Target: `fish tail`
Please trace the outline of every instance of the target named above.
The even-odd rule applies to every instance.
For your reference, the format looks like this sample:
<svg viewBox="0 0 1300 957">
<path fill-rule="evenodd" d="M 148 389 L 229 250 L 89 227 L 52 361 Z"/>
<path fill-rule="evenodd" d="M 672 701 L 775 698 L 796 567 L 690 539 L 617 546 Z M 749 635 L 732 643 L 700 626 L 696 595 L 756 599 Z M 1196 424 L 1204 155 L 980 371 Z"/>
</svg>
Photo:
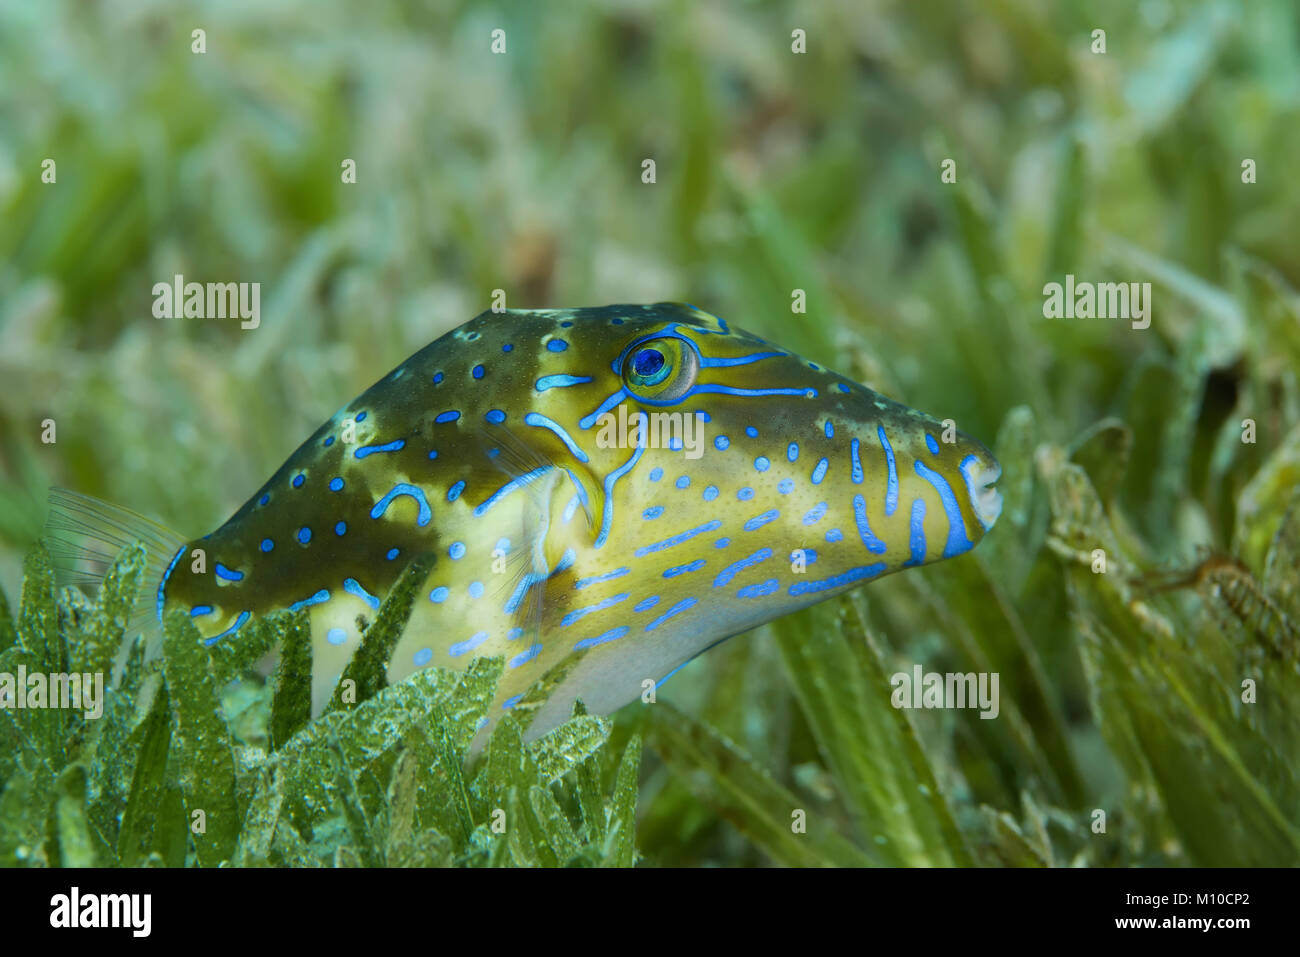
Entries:
<svg viewBox="0 0 1300 957">
<path fill-rule="evenodd" d="M 51 488 L 48 495 L 49 510 L 43 537 L 51 556 L 57 588 L 77 588 L 93 599 L 121 551 L 137 540 L 146 549 L 146 564 L 128 616 L 122 651 L 114 668 L 114 680 L 118 677 L 127 651 L 137 635 L 144 634 L 146 641 L 146 660 L 156 657 L 161 649 L 161 619 L 156 596 L 161 593 L 161 586 L 187 541 L 176 532 L 131 510 L 83 494 L 60 488 Z"/>
</svg>

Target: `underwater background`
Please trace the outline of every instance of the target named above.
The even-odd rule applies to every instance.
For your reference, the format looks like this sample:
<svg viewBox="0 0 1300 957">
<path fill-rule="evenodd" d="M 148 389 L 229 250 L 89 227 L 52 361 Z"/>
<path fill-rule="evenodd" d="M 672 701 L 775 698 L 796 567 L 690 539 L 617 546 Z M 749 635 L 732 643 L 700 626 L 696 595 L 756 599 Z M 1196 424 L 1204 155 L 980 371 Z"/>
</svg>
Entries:
<svg viewBox="0 0 1300 957">
<path fill-rule="evenodd" d="M 656 697 L 605 720 L 581 714 L 553 736 L 525 746 L 515 721 L 502 721 L 482 762 L 461 762 L 501 663 L 384 688 L 380 665 L 355 661 L 364 703 L 306 722 L 300 621 L 286 615 L 211 656 L 170 621 L 165 668 L 133 663 L 97 721 L 69 713 L 0 710 L 0 864 L 136 864 L 1165 865 L 1300 864 L 1300 245 L 1300 115 L 1300 11 L 1290 2 L 975 2 L 667 3 L 109 2 L 0 2 L 0 589 L 0 672 L 106 665 L 115 650 L 141 556 L 127 553 L 95 606 L 55 596 L 39 540 L 51 484 L 142 511 L 189 536 L 215 529 L 333 411 L 423 345 L 487 308 L 499 288 L 513 309 L 685 300 L 984 439 L 1002 462 L 1003 518 L 974 553 L 883 580 L 725 643 L 687 665 Z M 153 284 L 185 279 L 262 283 L 261 323 L 153 317 Z M 894 709 L 889 675 L 924 671 L 999 673 L 1002 712 Z M 1044 317 L 1045 283 L 1151 282 L 1151 321 Z M 287 652 L 271 680 L 235 680 L 277 640 Z M 375 648 L 400 631 L 409 588 L 380 613 Z M 493 831 L 497 809 L 521 826 Z"/>
</svg>

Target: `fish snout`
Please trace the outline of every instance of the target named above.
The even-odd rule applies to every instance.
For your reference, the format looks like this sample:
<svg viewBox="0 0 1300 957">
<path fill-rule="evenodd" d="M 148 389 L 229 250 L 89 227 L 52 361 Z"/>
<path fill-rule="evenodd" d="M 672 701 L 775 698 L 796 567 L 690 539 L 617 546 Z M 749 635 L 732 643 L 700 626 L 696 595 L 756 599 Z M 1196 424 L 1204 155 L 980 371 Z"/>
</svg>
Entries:
<svg viewBox="0 0 1300 957">
<path fill-rule="evenodd" d="M 1001 492 L 994 486 L 1001 476 L 1001 465 L 991 453 L 977 442 L 972 442 L 972 451 L 962 459 L 960 470 L 964 479 L 972 511 L 985 532 L 992 528 L 1000 515 L 1003 503 Z"/>
</svg>

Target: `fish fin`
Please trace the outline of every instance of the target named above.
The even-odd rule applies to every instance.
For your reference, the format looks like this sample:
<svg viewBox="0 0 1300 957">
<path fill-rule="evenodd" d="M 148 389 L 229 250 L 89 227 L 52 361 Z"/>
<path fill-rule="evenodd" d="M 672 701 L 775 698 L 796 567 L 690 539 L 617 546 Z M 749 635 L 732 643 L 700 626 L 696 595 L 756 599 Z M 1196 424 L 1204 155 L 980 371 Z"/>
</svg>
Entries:
<svg viewBox="0 0 1300 957">
<path fill-rule="evenodd" d="M 76 588 L 93 599 L 113 563 L 125 547 L 138 540 L 146 550 L 146 563 L 127 622 L 122 651 L 114 670 L 114 680 L 118 676 L 128 648 L 138 633 L 146 636 L 146 660 L 155 657 L 161 648 L 161 625 L 152 599 L 168 568 L 185 544 L 185 540 L 177 533 L 157 522 L 128 509 L 83 494 L 60 488 L 50 488 L 48 495 L 49 510 L 43 536 L 53 564 L 56 588 Z"/>
</svg>

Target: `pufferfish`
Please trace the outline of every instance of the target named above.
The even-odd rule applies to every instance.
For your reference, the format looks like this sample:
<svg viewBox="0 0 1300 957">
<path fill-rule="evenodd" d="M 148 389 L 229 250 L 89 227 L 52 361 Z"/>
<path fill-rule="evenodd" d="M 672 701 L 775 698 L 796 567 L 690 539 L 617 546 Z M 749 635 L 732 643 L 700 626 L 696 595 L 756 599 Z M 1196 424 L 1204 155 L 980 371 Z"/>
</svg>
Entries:
<svg viewBox="0 0 1300 957">
<path fill-rule="evenodd" d="M 174 607 L 189 614 L 208 645 L 238 641 L 251 619 L 282 609 L 307 609 L 313 635 L 313 712 L 320 714 L 381 602 L 411 559 L 432 553 L 434 560 L 387 668 L 390 684 L 432 665 L 462 670 L 476 656 L 501 656 L 506 663 L 491 714 L 502 715 L 547 671 L 581 652 L 535 714 L 528 734 L 535 738 L 566 720 L 578 698 L 596 715 L 613 712 L 717 642 L 889 573 L 960 555 L 978 542 L 1000 514 L 999 465 L 984 445 L 924 415 L 691 305 L 663 304 L 484 312 L 413 355 L 322 424 L 230 519 L 209 535 L 190 540 L 87 497 L 55 491 L 52 525 L 98 537 L 101 568 L 126 541 L 141 540 L 150 551 L 149 614 L 159 622 Z"/>
</svg>

